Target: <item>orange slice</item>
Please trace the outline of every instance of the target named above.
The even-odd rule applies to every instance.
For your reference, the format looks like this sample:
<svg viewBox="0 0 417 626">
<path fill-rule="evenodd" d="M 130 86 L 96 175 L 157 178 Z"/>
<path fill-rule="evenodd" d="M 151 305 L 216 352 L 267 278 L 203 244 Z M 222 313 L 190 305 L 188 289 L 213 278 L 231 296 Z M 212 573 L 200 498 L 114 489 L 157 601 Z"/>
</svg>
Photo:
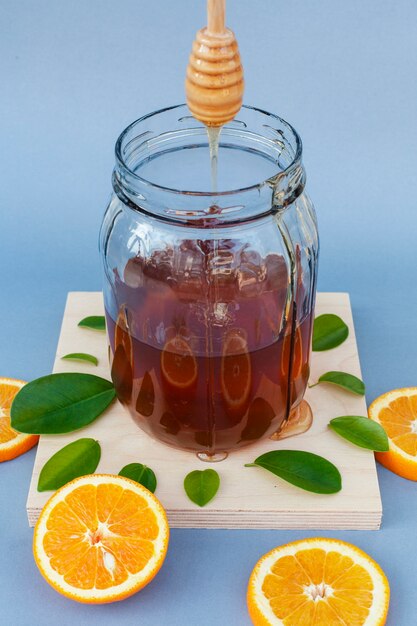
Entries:
<svg viewBox="0 0 417 626">
<path fill-rule="evenodd" d="M 133 362 L 133 354 L 132 341 L 128 325 L 127 312 L 127 308 L 124 304 L 120 309 L 116 323 L 115 330 L 114 345 L 115 343 L 115 353 L 119 347 L 119 346 L 123 346 L 125 357 L 130 364 L 134 363 Z"/>
<path fill-rule="evenodd" d="M 161 355 L 161 368 L 164 381 L 170 386 L 179 390 L 187 390 L 194 386 L 197 380 L 197 371 L 198 369 L 196 360 L 192 350 L 188 342 L 182 336 L 178 335 L 167 341 Z"/>
<path fill-rule="evenodd" d="M 417 387 L 409 387 L 391 391 L 382 395 L 372 402 L 368 410 L 369 417 L 383 426 L 389 439 L 389 451 L 375 453 L 377 460 L 384 466 L 398 475 L 411 480 L 417 481 Z"/>
<path fill-rule="evenodd" d="M 39 435 L 31 435 L 20 433 L 11 428 L 10 419 L 10 409 L 13 399 L 21 388 L 26 384 L 24 381 L 7 378 L 0 378 L 0 462 L 11 460 L 24 453 L 36 445 L 39 439 Z"/>
<path fill-rule="evenodd" d="M 227 411 L 232 415 L 245 413 L 248 407 L 248 403 L 252 384 L 251 362 L 246 339 L 236 330 L 230 332 L 225 338 L 221 363 L 221 387 Z"/>
<path fill-rule="evenodd" d="M 256 565 L 250 577 L 247 595 L 248 609 L 254 626 L 384 626 L 386 619 L 389 602 L 389 583 L 380 566 L 364 552 L 349 543 L 333 539 L 311 538 L 290 543 L 276 548 L 261 558 Z"/>
<path fill-rule="evenodd" d="M 168 546 L 169 530 L 165 512 L 157 498 L 143 486 L 125 477 L 95 474 L 78 478 L 59 489 L 46 504 L 35 527 L 33 549 L 36 563 L 41 573 L 54 589 L 65 596 L 83 603 L 105 603 L 121 600 L 137 592 L 151 581 L 162 566 Z"/>
<path fill-rule="evenodd" d="M 127 309 L 124 304 L 120 308 L 115 328 L 114 341 L 114 353 L 111 362 L 111 377 L 117 393 L 118 398 L 122 404 L 130 403 L 131 399 L 133 384 L 133 353 L 132 340 L 129 329 L 127 315 Z"/>
</svg>

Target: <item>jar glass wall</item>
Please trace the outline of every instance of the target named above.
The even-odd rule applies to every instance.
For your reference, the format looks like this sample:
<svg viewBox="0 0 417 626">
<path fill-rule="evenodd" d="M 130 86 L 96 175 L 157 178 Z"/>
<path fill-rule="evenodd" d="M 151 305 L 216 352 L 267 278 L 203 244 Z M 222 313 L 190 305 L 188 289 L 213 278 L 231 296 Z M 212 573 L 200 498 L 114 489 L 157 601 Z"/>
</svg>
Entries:
<svg viewBox="0 0 417 626">
<path fill-rule="evenodd" d="M 100 245 L 104 266 L 104 299 L 110 348 L 111 373 L 118 397 L 141 428 L 162 442 L 212 457 L 248 445 L 279 430 L 303 397 L 308 379 L 318 253 L 317 227 L 314 209 L 305 191 L 305 175 L 301 160 L 301 141 L 293 128 L 277 116 L 249 107 L 243 107 L 237 119 L 223 127 L 220 139 L 218 192 L 211 192 L 208 141 L 205 127 L 192 118 L 184 105 L 158 111 L 136 121 L 123 132 L 116 145 L 116 165 L 113 175 L 113 194 L 105 214 L 100 236 Z"/>
</svg>

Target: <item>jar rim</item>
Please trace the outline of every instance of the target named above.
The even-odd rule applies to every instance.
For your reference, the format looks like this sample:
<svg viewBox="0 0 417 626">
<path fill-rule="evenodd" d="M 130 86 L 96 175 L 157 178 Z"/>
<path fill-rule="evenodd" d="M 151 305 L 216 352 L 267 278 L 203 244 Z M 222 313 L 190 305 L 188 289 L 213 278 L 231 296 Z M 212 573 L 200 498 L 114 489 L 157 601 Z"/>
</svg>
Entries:
<svg viewBox="0 0 417 626">
<path fill-rule="evenodd" d="M 124 142 L 128 136 L 135 127 L 149 119 L 161 114 L 178 109 L 182 108 L 188 111 L 187 105 L 184 103 L 166 107 L 153 111 L 142 116 L 134 121 L 125 128 L 119 136 L 115 145 L 115 154 L 117 164 L 132 178 L 145 185 L 163 192 L 167 192 L 174 194 L 212 198 L 217 197 L 225 197 L 256 190 L 266 185 L 271 178 L 270 176 L 248 186 L 220 191 L 192 191 L 165 186 L 154 182 L 140 175 L 129 166 L 123 155 Z M 278 168 L 274 176 L 286 177 L 301 161 L 302 151 L 302 142 L 300 136 L 292 125 L 282 118 L 275 114 L 260 108 L 245 104 L 241 107 L 246 110 L 255 112 L 271 118 L 283 126 L 292 136 L 295 146 L 294 156 L 285 168 Z"/>
</svg>

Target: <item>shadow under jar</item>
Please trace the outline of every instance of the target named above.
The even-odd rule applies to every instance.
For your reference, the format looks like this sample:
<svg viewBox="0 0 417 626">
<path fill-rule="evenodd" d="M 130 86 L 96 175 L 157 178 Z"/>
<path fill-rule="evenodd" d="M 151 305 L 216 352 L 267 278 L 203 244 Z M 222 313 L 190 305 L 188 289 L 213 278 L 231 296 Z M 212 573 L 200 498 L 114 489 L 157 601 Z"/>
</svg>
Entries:
<svg viewBox="0 0 417 626">
<path fill-rule="evenodd" d="M 100 247 L 104 265 L 104 299 L 110 352 L 111 374 L 118 396 L 140 428 L 158 440 L 175 447 L 196 452 L 202 460 L 221 460 L 231 451 L 277 433 L 302 400 L 308 380 L 318 254 L 318 238 L 315 211 L 306 193 L 301 141 L 294 129 L 278 116 L 250 107 L 243 107 L 237 118 L 223 127 L 220 137 L 217 191 L 211 193 L 209 149 L 206 128 L 190 116 L 185 104 L 152 113 L 131 124 L 117 140 L 112 197 L 106 211 L 100 234 Z"/>
</svg>

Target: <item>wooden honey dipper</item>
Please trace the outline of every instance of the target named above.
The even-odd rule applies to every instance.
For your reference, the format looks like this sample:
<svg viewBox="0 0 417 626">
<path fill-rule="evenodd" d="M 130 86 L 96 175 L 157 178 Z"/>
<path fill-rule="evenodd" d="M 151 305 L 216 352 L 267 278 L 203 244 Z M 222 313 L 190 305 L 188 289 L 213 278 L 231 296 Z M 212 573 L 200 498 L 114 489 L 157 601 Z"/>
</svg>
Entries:
<svg viewBox="0 0 417 626">
<path fill-rule="evenodd" d="M 186 94 L 188 106 L 194 117 L 210 127 L 219 127 L 232 120 L 241 108 L 244 88 L 243 73 L 237 42 L 234 33 L 225 26 L 225 0 L 208 0 L 207 5 L 208 22 L 206 27 L 197 32 L 188 64 L 186 78 Z"/>
</svg>

